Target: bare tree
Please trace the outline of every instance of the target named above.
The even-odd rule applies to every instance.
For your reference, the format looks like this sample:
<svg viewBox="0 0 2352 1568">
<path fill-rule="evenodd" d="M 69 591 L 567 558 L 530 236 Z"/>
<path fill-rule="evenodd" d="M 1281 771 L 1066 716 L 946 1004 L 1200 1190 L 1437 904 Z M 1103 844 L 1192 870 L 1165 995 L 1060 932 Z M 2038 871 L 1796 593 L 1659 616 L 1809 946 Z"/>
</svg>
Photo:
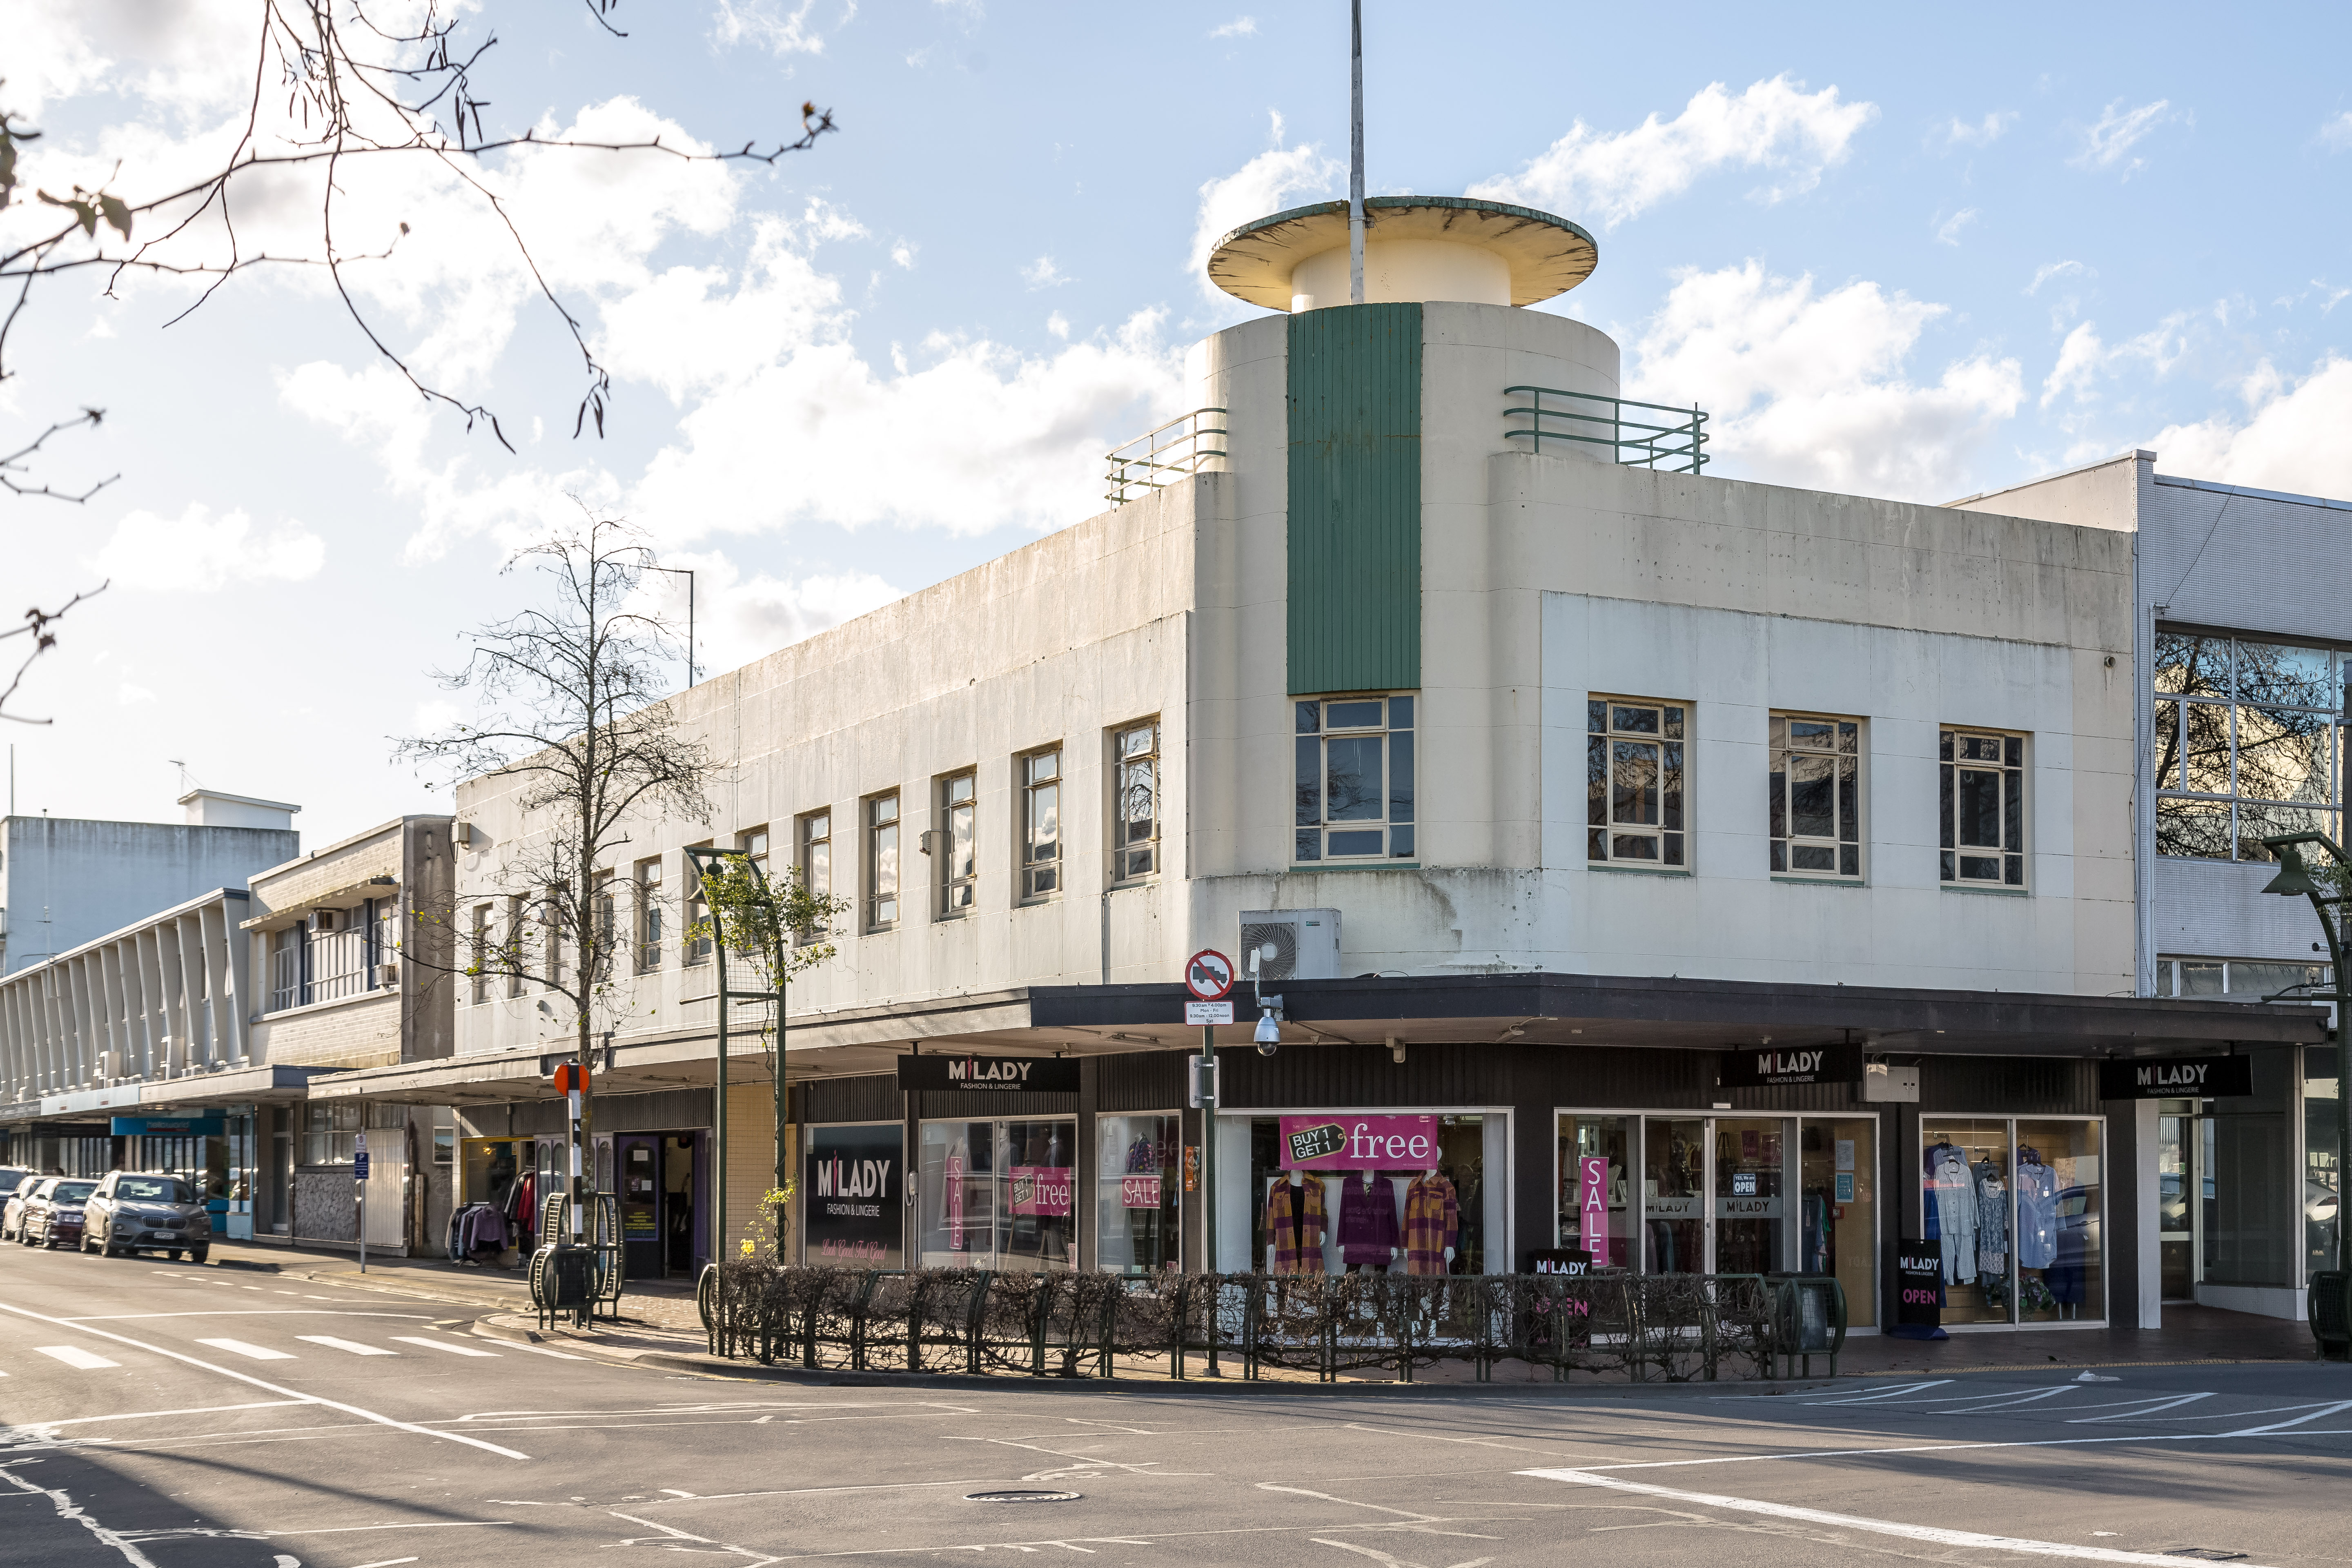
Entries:
<svg viewBox="0 0 2352 1568">
<path fill-rule="evenodd" d="M 101 279 L 109 294 L 127 272 L 199 281 L 203 291 L 173 321 L 200 307 L 232 276 L 260 266 L 322 269 L 357 331 L 424 400 L 460 415 L 467 430 L 481 426 L 511 453 L 497 413 L 473 393 L 425 378 L 385 338 L 352 290 L 352 268 L 390 257 L 399 239 L 380 251 L 352 251 L 342 234 L 350 220 L 339 179 L 347 170 L 389 159 L 426 161 L 451 173 L 461 199 L 478 201 L 572 338 L 583 375 L 572 433 L 604 429 L 614 390 L 579 318 L 557 293 L 488 171 L 494 155 L 529 147 L 648 155 L 681 162 L 773 163 L 835 129 L 830 111 L 804 101 L 793 134 L 711 152 L 664 143 L 565 139 L 490 130 L 478 79 L 498 37 L 458 6 L 430 0 L 404 7 L 389 0 L 253 0 L 253 80 L 239 134 L 223 160 L 193 180 L 177 173 L 159 182 L 119 167 L 94 188 L 26 186 L 19 166 L 24 149 L 42 135 L 0 99 L 0 217 L 19 205 L 56 208 L 56 225 L 0 247 L 0 384 L 16 375 L 8 350 L 38 286 L 78 274 Z M 105 411 L 89 406 L 0 455 L 0 487 L 15 496 L 82 503 L 121 476 L 50 480 L 37 471 L 53 437 L 101 422 Z M 289 252 L 249 249 L 237 221 L 267 205 L 269 184 L 306 172 L 316 174 L 318 225 L 308 243 Z M 615 39 L 618 0 L 583 0 L 595 20 Z"/>
<path fill-rule="evenodd" d="M 452 968 L 476 979 L 525 984 L 563 1002 L 583 1067 L 598 1026 L 618 1015 L 614 984 L 630 944 L 614 860 L 632 821 L 667 817 L 707 822 L 712 809 L 705 791 L 717 768 L 700 742 L 679 733 L 667 704 L 662 669 L 678 657 L 667 622 L 625 608 L 653 555 L 625 522 L 583 510 L 583 521 L 518 553 L 506 567 L 534 566 L 551 587 L 549 603 L 478 629 L 466 665 L 436 677 L 446 689 L 473 697 L 480 714 L 443 734 L 398 741 L 397 755 L 459 779 L 511 786 L 520 835 L 488 849 L 496 868 L 486 889 L 503 907 L 499 924 L 483 931 L 459 930 L 457 905 L 415 910 L 419 921 L 446 925 L 454 933 Z"/>
</svg>

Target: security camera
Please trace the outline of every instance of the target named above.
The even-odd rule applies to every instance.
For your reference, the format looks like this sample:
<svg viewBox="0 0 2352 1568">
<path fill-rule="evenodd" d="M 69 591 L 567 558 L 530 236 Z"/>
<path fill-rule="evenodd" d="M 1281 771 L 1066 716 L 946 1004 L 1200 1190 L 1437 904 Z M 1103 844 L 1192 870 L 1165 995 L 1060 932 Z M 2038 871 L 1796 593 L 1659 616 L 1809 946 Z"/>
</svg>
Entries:
<svg viewBox="0 0 2352 1568">
<path fill-rule="evenodd" d="M 1280 1023 L 1272 1010 L 1262 1011 L 1255 1030 L 1254 1038 L 1260 1055 L 1270 1057 L 1275 1054 L 1280 1042 Z"/>
</svg>

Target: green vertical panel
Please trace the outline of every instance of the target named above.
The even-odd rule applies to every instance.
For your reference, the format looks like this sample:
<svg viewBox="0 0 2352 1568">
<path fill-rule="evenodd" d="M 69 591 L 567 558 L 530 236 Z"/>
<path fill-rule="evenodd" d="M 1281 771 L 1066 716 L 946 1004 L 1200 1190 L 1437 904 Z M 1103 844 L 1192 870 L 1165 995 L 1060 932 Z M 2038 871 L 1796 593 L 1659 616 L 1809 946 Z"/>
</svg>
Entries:
<svg viewBox="0 0 2352 1568">
<path fill-rule="evenodd" d="M 1421 669 L 1421 546 L 1422 309 L 1418 302 L 1326 308 L 1291 315 L 1288 321 L 1287 660 L 1289 689 L 1295 694 L 1418 688 Z"/>
</svg>

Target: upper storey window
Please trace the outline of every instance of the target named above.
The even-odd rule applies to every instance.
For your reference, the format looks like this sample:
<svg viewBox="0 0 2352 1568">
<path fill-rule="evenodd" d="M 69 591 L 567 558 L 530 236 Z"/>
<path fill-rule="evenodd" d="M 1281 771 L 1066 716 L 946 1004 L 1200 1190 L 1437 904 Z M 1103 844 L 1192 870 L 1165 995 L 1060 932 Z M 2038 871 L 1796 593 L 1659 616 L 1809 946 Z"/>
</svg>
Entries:
<svg viewBox="0 0 2352 1568">
<path fill-rule="evenodd" d="M 2217 636 L 2158 632 L 2154 676 L 2151 769 L 2157 791 L 2156 850 L 2161 856 L 2269 861 L 2263 838 L 2308 830 L 2338 837 L 2338 760 L 2336 753 L 2336 705 L 2345 655 L 2336 650 Z"/>
<path fill-rule="evenodd" d="M 1295 859 L 1299 862 L 1409 860 L 1415 856 L 1415 695 L 1401 693 L 1303 700 L 1295 703 L 1296 752 Z"/>
<path fill-rule="evenodd" d="M 1685 786 L 1686 706 L 1633 699 L 1594 697 L 1588 700 L 1588 859 L 1592 862 L 1680 869 L 1686 868 Z"/>
</svg>

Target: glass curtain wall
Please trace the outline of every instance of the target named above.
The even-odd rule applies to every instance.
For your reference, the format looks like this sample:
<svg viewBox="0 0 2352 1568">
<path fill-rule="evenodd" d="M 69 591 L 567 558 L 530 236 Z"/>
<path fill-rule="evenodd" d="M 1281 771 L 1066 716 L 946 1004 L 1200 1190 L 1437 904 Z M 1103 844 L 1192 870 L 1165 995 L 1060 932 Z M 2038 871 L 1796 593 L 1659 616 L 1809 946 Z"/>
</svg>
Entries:
<svg viewBox="0 0 2352 1568">
<path fill-rule="evenodd" d="M 1691 1273 L 1706 1271 L 1706 1121 L 1703 1119 L 1649 1118 L 1645 1120 L 1643 1162 L 1644 1273 Z"/>
</svg>

